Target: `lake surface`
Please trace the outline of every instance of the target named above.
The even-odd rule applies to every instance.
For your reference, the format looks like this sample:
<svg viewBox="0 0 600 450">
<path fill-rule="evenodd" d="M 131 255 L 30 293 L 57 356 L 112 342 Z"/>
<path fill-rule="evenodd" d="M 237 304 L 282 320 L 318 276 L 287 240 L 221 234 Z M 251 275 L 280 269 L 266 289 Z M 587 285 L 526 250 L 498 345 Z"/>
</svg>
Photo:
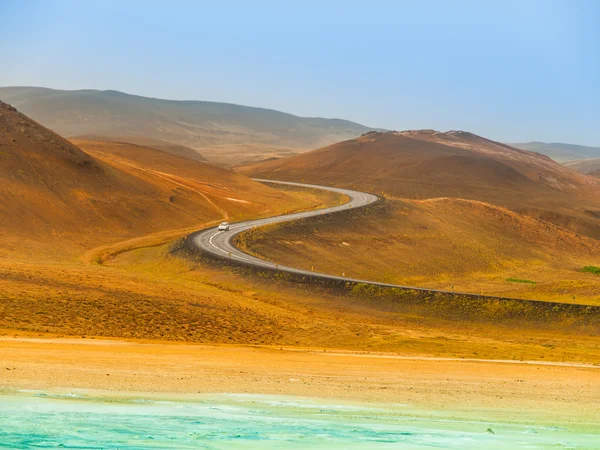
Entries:
<svg viewBox="0 0 600 450">
<path fill-rule="evenodd" d="M 38 448 L 117 449 L 308 449 L 504 449 L 530 448 L 591 449 L 600 448 L 600 431 L 580 431 L 558 426 L 542 426 L 487 422 L 480 420 L 456 420 L 446 413 L 413 409 L 405 405 L 374 405 L 280 396 L 225 394 L 197 396 L 185 401 L 169 400 L 165 397 L 105 397 L 82 392 L 70 393 L 19 392 L 0 395 L 0 448 L 21 449 Z"/>
</svg>

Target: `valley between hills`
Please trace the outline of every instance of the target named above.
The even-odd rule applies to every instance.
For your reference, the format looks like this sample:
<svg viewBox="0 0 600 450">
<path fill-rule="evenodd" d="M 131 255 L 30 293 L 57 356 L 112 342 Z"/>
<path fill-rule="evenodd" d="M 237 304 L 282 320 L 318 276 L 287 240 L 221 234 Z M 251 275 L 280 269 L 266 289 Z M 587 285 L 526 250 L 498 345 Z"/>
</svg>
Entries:
<svg viewBox="0 0 600 450">
<path fill-rule="evenodd" d="M 0 253 L 2 296 L 0 326 L 6 333 L 112 337 L 222 343 L 310 346 L 398 351 L 405 340 L 397 322 L 413 321 L 421 326 L 455 330 L 474 320 L 419 310 L 416 318 L 388 307 L 372 296 L 295 283 L 210 262 L 209 258 L 188 255 L 182 237 L 225 220 L 232 222 L 342 204 L 346 199 L 333 192 L 262 184 L 248 179 L 248 175 L 344 186 L 378 193 L 384 200 L 361 210 L 255 229 L 243 235 L 243 249 L 280 263 L 332 274 L 390 283 L 490 295 L 588 305 L 598 305 L 597 274 L 583 269 L 599 263 L 599 181 L 557 164 L 549 158 L 462 132 L 374 132 L 302 155 L 243 166 L 232 172 L 183 155 L 154 141 L 133 143 L 95 137 L 66 140 L 2 103 L 1 126 L 3 243 Z M 501 336 L 517 326 L 535 333 L 592 332 L 590 325 L 577 325 L 578 318 L 563 317 L 541 323 L 486 323 L 487 312 L 469 326 L 498 329 Z M 469 330 L 469 343 L 456 348 L 418 343 L 424 353 L 458 355 L 472 345 L 492 359 L 495 353 L 481 348 Z M 535 354 L 514 355 L 510 358 L 536 358 Z M 576 325 L 560 328 L 571 319 Z"/>
</svg>

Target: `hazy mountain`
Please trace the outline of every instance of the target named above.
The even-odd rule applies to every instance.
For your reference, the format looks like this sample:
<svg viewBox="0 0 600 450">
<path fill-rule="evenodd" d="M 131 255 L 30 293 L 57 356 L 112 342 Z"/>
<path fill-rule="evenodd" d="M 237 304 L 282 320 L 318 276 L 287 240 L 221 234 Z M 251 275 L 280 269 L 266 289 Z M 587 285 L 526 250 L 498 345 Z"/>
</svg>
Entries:
<svg viewBox="0 0 600 450">
<path fill-rule="evenodd" d="M 131 136 L 156 139 L 200 150 L 201 154 L 213 161 L 230 164 L 251 159 L 261 159 L 281 153 L 297 152 L 315 148 L 356 137 L 372 129 L 356 123 L 340 119 L 306 118 L 273 110 L 223 103 L 200 101 L 178 101 L 149 98 L 112 91 L 85 90 L 65 91 L 34 87 L 0 87 L 0 99 L 14 106 L 38 122 L 65 137 L 81 135 L 116 136 L 120 137 Z"/>
<path fill-rule="evenodd" d="M 593 147 L 562 143 L 526 142 L 528 143 L 518 143 L 508 144 L 514 147 L 539 153 L 546 155 L 561 163 L 568 161 L 580 159 L 600 157 L 600 147 Z"/>
</svg>

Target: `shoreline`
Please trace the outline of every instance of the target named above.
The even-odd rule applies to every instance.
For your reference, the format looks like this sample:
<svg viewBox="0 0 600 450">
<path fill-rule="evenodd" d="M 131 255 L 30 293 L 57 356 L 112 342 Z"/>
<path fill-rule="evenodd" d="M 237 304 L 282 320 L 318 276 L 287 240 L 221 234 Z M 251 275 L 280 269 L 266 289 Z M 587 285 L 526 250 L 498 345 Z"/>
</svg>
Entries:
<svg viewBox="0 0 600 450">
<path fill-rule="evenodd" d="M 182 394 L 132 393 L 91 390 L 66 390 L 4 392 L 0 391 L 0 421 L 6 425 L 8 432 L 2 433 L 2 444 L 14 444 L 14 448 L 27 448 L 33 443 L 39 448 L 78 447 L 92 442 L 97 446 L 128 449 L 151 448 L 197 448 L 200 441 L 215 449 L 282 448 L 362 449 L 430 447 L 456 449 L 554 448 L 558 445 L 570 448 L 593 449 L 600 436 L 598 427 L 581 424 L 546 423 L 535 419 L 525 422 L 510 420 L 510 416 L 494 417 L 482 411 L 472 411 L 470 415 L 456 415 L 453 411 L 418 408 L 402 404 L 376 404 L 284 395 L 242 394 Z"/>
<path fill-rule="evenodd" d="M 0 400 L 47 402 L 55 405 L 68 404 L 85 406 L 96 405 L 103 405 L 144 407 L 144 405 L 169 407 L 181 405 L 194 405 L 212 408 L 221 406 L 230 407 L 242 406 L 252 408 L 280 409 L 285 415 L 291 411 L 302 412 L 310 410 L 323 413 L 334 413 L 349 416 L 358 414 L 363 420 L 377 418 L 394 418 L 406 421 L 421 421 L 431 425 L 440 424 L 459 426 L 468 426 L 493 427 L 554 429 L 571 433 L 595 434 L 600 433 L 596 423 L 547 421 L 541 413 L 537 416 L 530 416 L 525 420 L 515 419 L 509 411 L 499 411 L 493 408 L 474 409 L 470 410 L 446 408 L 429 408 L 414 405 L 388 402 L 368 402 L 353 400 L 303 395 L 221 392 L 188 393 L 176 392 L 153 392 L 55 388 L 56 389 L 4 389 L 0 387 Z"/>
<path fill-rule="evenodd" d="M 197 395 L 235 394 L 240 395 L 279 395 L 368 404 L 403 404 L 411 408 L 449 412 L 458 418 L 484 414 L 490 418 L 512 423 L 560 424 L 600 430 L 600 373 L 597 366 L 549 365 L 545 362 L 520 364 L 502 362 L 394 355 L 278 348 L 126 342 L 113 340 L 0 338 L 0 392 L 71 390 L 106 392 L 112 395 L 149 395 L 190 398 Z"/>
</svg>

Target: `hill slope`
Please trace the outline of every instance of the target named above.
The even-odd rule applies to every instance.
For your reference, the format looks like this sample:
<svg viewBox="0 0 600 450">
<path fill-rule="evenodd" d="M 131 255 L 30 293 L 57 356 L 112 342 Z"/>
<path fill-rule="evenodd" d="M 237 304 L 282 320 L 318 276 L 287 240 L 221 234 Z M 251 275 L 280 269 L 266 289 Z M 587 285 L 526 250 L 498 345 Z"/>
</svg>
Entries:
<svg viewBox="0 0 600 450">
<path fill-rule="evenodd" d="M 371 132 L 357 138 L 293 157 L 245 166 L 238 169 L 241 174 L 294 181 L 304 180 L 308 182 L 353 187 L 402 198 L 422 199 L 440 197 L 452 197 L 485 201 L 536 217 L 542 218 L 591 236 L 600 237 L 600 184 L 597 179 L 581 174 L 562 166 L 544 155 L 517 149 L 468 133 L 455 131 L 443 133 L 429 130 L 398 132 Z"/>
<path fill-rule="evenodd" d="M 579 235 L 560 227 L 486 203 L 462 199 L 442 198 L 429 200 L 404 200 L 392 199 L 369 208 L 368 212 L 356 211 L 349 213 L 352 218 L 333 215 L 299 223 L 276 226 L 252 232 L 243 241 L 254 253 L 278 263 L 331 274 L 398 284 L 505 296 L 571 302 L 576 295 L 578 302 L 600 303 L 597 275 L 582 271 L 583 267 L 600 263 L 600 241 Z"/>
<path fill-rule="evenodd" d="M 589 159 L 584 159 L 572 161 L 564 163 L 565 166 L 578 171 L 582 173 L 589 174 L 600 169 L 600 158 L 587 158 Z"/>
<path fill-rule="evenodd" d="M 72 244 L 79 249 L 166 229 L 179 229 L 221 219 L 231 214 L 254 215 L 274 213 L 297 202 L 303 207 L 302 201 L 226 170 L 159 151 L 129 144 L 121 144 L 121 148 L 130 159 L 115 155 L 109 158 L 100 153 L 92 155 L 33 121 L 10 106 L 0 102 L 0 236 L 4 245 L 1 252 L 25 250 L 25 242 L 39 242 L 32 247 L 36 253 L 65 248 Z M 142 164 L 156 164 L 153 169 Z"/>
<path fill-rule="evenodd" d="M 369 130 L 369 128 L 352 122 L 338 119 L 305 118 L 272 110 L 222 103 L 195 101 L 174 101 L 142 97 L 114 91 L 83 90 L 75 91 L 64 91 L 31 87 L 0 87 L 0 99 L 10 103 L 40 123 L 65 137 L 80 135 L 121 136 L 131 136 L 157 139 L 197 149 L 212 161 L 224 163 L 240 162 L 261 155 L 265 157 L 286 150 L 300 151 L 355 137 Z"/>
<path fill-rule="evenodd" d="M 169 153 L 198 161 L 207 162 L 207 159 L 198 152 L 188 147 L 156 139 L 132 136 L 109 136 L 87 135 L 69 137 L 70 141 L 78 140 L 128 143 Z"/>
<path fill-rule="evenodd" d="M 548 156 L 559 162 L 564 162 L 579 159 L 600 157 L 600 147 L 594 147 L 570 144 L 560 143 L 529 142 L 525 143 L 520 143 L 508 144 L 516 148 L 540 153 Z"/>
</svg>

